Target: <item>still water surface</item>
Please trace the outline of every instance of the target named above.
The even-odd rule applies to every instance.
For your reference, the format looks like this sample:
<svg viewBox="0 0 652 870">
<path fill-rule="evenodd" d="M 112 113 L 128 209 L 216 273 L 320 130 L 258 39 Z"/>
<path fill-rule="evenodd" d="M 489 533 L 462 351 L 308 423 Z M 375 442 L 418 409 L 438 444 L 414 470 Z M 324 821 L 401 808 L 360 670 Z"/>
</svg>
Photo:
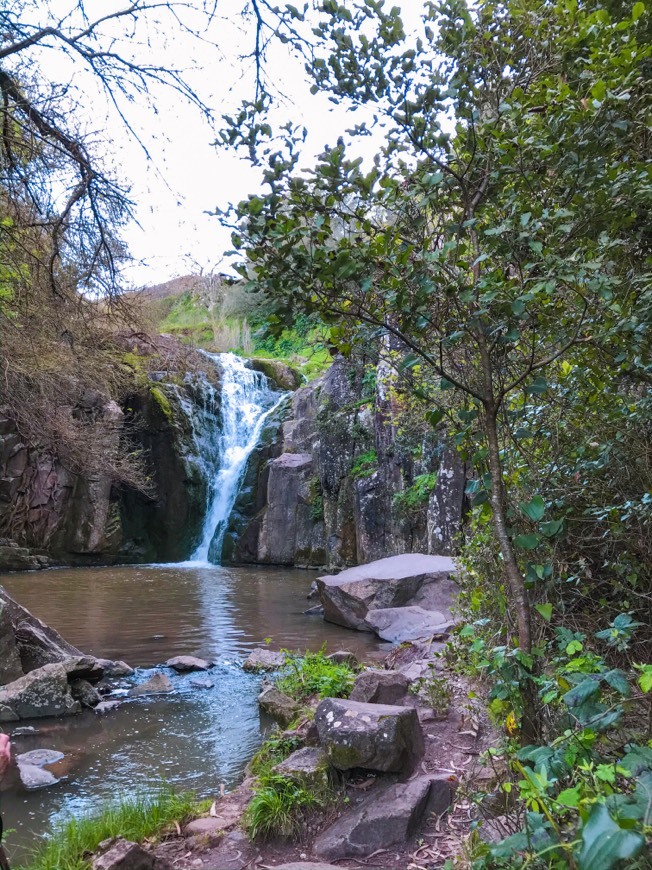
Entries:
<svg viewBox="0 0 652 870">
<path fill-rule="evenodd" d="M 16 829 L 8 839 L 16 857 L 59 820 L 90 810 L 117 796 L 156 789 L 163 780 L 204 797 L 218 794 L 221 783 L 232 787 L 261 740 L 261 724 L 256 700 L 261 678 L 241 671 L 240 663 L 252 648 L 271 638 L 271 648 L 318 650 L 325 642 L 330 650 L 347 648 L 370 656 L 380 647 L 372 635 L 349 631 L 305 615 L 307 593 L 316 573 L 296 570 L 207 566 L 153 565 L 149 566 L 64 569 L 2 576 L 0 582 L 18 601 L 85 652 L 112 659 L 123 659 L 138 669 L 137 682 L 149 677 L 155 667 L 176 654 L 195 654 L 218 662 L 209 674 L 213 689 L 195 689 L 190 683 L 198 674 L 179 677 L 167 670 L 177 690 L 172 694 L 128 701 L 103 717 L 89 711 L 69 719 L 33 721 L 38 733 L 14 740 L 18 752 L 44 747 L 63 751 L 65 760 L 50 768 L 63 781 L 48 789 L 28 792 L 12 780 L 0 796 L 5 827 Z"/>
</svg>

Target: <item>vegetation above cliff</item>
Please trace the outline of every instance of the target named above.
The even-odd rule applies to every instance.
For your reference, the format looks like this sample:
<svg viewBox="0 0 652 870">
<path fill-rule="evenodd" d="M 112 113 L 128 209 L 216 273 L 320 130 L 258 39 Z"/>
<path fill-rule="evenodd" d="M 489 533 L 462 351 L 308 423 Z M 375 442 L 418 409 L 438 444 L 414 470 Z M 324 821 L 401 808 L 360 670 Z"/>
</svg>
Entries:
<svg viewBox="0 0 652 870">
<path fill-rule="evenodd" d="M 652 499 L 650 305 L 652 182 L 650 171 L 651 20 L 647 4 L 493 2 L 427 4 L 418 35 L 407 35 L 399 10 L 376 2 L 323 3 L 310 66 L 314 90 L 356 109 L 369 106 L 388 143 L 366 170 L 341 138 L 307 172 L 297 169 L 297 136 L 291 127 L 274 137 L 258 105 L 246 104 L 223 138 L 275 157 L 266 194 L 249 197 L 222 217 L 234 228 L 233 243 L 247 259 L 241 275 L 277 302 L 277 329 L 300 313 L 317 313 L 330 327 L 329 340 L 347 355 L 378 342 L 388 373 L 385 395 L 398 408 L 406 392 L 423 401 L 422 414 L 472 462 L 470 535 L 465 547 L 468 661 L 493 684 L 488 701 L 513 738 L 504 748 L 513 771 L 504 788 L 520 796 L 522 831 L 502 845 L 478 849 L 476 866 L 609 868 L 622 858 L 635 867 L 651 831 L 650 683 L 647 670 L 652 646 Z M 350 137 L 370 132 L 360 123 Z"/>
</svg>

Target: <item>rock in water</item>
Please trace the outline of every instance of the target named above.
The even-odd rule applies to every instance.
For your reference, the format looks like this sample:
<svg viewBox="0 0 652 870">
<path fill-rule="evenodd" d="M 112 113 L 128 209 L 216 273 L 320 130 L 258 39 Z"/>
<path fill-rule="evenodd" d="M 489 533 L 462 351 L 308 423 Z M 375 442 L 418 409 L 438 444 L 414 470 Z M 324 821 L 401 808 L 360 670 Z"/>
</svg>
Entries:
<svg viewBox="0 0 652 870">
<path fill-rule="evenodd" d="M 0 689 L 0 721 L 12 721 L 4 717 L 3 708 L 7 708 L 13 713 L 15 718 L 24 719 L 71 715 L 80 711 L 80 703 L 71 697 L 67 672 L 62 663 L 46 665 L 31 672 Z"/>
<path fill-rule="evenodd" d="M 42 749 L 37 749 L 16 756 L 16 763 L 19 765 L 32 765 L 40 767 L 58 762 L 64 758 L 64 754 L 56 750 Z"/>
<path fill-rule="evenodd" d="M 372 630 L 366 619 L 369 610 L 403 607 L 416 601 L 417 596 L 425 585 L 440 585 L 443 591 L 437 598 L 442 601 L 447 600 L 449 605 L 453 604 L 455 585 L 449 578 L 456 568 L 452 558 L 417 554 L 406 554 L 387 558 L 346 570 L 337 575 L 319 577 L 317 583 L 320 600 L 324 608 L 324 618 L 333 623 L 360 630 Z"/>
<path fill-rule="evenodd" d="M 70 688 L 72 696 L 75 700 L 79 701 L 82 707 L 93 708 L 97 706 L 101 701 L 101 697 L 98 691 L 86 679 L 73 679 L 70 684 Z"/>
<path fill-rule="evenodd" d="M 59 781 L 52 773 L 34 764 L 22 764 L 18 763 L 18 770 L 21 781 L 25 788 L 29 790 L 35 790 L 57 784 Z"/>
<path fill-rule="evenodd" d="M 173 686 L 169 678 L 164 674 L 160 673 L 156 673 L 148 680 L 140 684 L 129 691 L 129 697 L 135 697 L 158 693 L 168 693 L 173 691 Z"/>
<path fill-rule="evenodd" d="M 199 671 L 204 671 L 210 669 L 212 665 L 209 661 L 193 656 L 178 656 L 168 660 L 165 664 L 180 673 L 185 673 Z"/>
<path fill-rule="evenodd" d="M 453 796 L 453 787 L 446 776 L 434 777 L 422 776 L 405 783 L 392 784 L 372 795 L 361 805 L 347 812 L 317 838 L 312 849 L 316 855 L 333 860 L 343 858 L 369 855 L 398 843 L 403 843 L 416 834 L 427 812 L 443 813 L 451 804 Z"/>
<path fill-rule="evenodd" d="M 250 654 L 243 664 L 243 670 L 253 672 L 274 670 L 282 667 L 285 663 L 285 655 L 280 652 L 276 652 L 266 648 L 256 648 Z"/>
<path fill-rule="evenodd" d="M 367 703 L 388 704 L 393 705 L 404 699 L 409 691 L 410 681 L 404 674 L 396 671 L 387 671 L 372 669 L 357 675 L 349 700 Z"/>
<path fill-rule="evenodd" d="M 383 772 L 410 773 L 424 751 L 423 734 L 415 708 L 363 703 L 330 698 L 323 700 L 316 709 L 315 720 L 321 745 L 333 766 L 340 770 L 362 768 Z"/>
</svg>

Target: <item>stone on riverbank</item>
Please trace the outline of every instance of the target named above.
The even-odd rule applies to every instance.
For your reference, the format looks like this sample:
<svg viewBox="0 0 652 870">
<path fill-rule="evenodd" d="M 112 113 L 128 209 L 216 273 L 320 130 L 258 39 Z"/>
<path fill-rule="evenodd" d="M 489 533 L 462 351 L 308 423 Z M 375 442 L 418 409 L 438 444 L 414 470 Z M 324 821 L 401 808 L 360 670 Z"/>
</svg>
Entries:
<svg viewBox="0 0 652 870">
<path fill-rule="evenodd" d="M 184 673 L 200 671 L 205 671 L 211 668 L 212 664 L 208 661 L 194 656 L 177 656 L 166 661 L 165 665 L 173 669 L 179 673 Z"/>
<path fill-rule="evenodd" d="M 264 686 L 258 698 L 258 703 L 262 710 L 269 715 L 282 726 L 287 726 L 299 713 L 299 705 L 291 698 L 280 691 L 272 683 Z"/>
<path fill-rule="evenodd" d="M 365 671 L 357 676 L 348 700 L 366 703 L 386 704 L 393 705 L 403 700 L 408 692 L 411 681 L 401 672 L 373 669 Z"/>
<path fill-rule="evenodd" d="M 135 843 L 121 839 L 113 843 L 103 854 L 93 860 L 92 866 L 93 870 L 172 870 L 171 866 L 166 860 L 147 851 L 141 846 Z"/>
<path fill-rule="evenodd" d="M 35 764 L 22 764 L 18 763 L 18 769 L 19 777 L 24 787 L 28 790 L 35 790 L 51 786 L 56 784 L 60 781 L 50 772 Z"/>
<path fill-rule="evenodd" d="M 60 663 L 46 665 L 31 672 L 0 689 L 0 721 L 12 721 L 16 719 L 24 719 L 71 715 L 80 711 L 81 707 L 78 701 L 74 700 L 71 694 L 66 668 Z M 6 710 L 12 711 L 13 716 L 8 716 Z"/>
<path fill-rule="evenodd" d="M 400 643 L 411 640 L 417 640 L 447 633 L 455 623 L 446 614 L 435 610 L 427 610 L 420 606 L 410 606 L 369 610 L 366 616 L 366 621 L 370 628 L 374 630 L 381 639 L 394 643 Z"/>
<path fill-rule="evenodd" d="M 309 791 L 317 793 L 329 787 L 331 780 L 332 769 L 327 757 L 321 748 L 314 747 L 304 747 L 293 752 L 288 758 L 273 767 L 273 772 L 290 780 Z"/>
<path fill-rule="evenodd" d="M 409 773 L 423 753 L 424 749 L 423 735 L 416 710 L 412 707 L 372 704 L 329 698 L 323 700 L 316 709 L 315 720 L 321 745 L 333 766 L 340 770 L 363 768 L 382 772 Z"/>
<path fill-rule="evenodd" d="M 136 686 L 129 691 L 129 697 L 137 697 L 150 694 L 161 693 L 168 693 L 173 691 L 173 686 L 169 678 L 164 673 L 156 673 L 148 680 Z"/>
<path fill-rule="evenodd" d="M 250 654 L 243 664 L 243 670 L 250 672 L 269 671 L 281 668 L 285 663 L 285 655 L 280 652 L 276 652 L 266 648 L 256 648 Z"/>
<path fill-rule="evenodd" d="M 453 596 L 450 576 L 455 570 L 454 560 L 447 557 L 418 554 L 403 554 L 345 570 L 337 575 L 324 576 L 317 579 L 317 587 L 326 620 L 343 626 L 360 630 L 372 630 L 366 619 L 368 611 L 389 608 L 400 608 L 413 603 L 425 585 L 440 584 L 449 591 L 438 598 L 449 598 L 452 605 Z"/>
<path fill-rule="evenodd" d="M 346 813 L 318 837 L 313 846 L 314 854 L 333 860 L 343 858 L 369 855 L 396 844 L 403 843 L 416 834 L 427 812 L 443 813 L 451 804 L 453 795 L 452 785 L 446 777 L 420 776 L 406 783 L 393 784 L 372 795 L 359 806 Z"/>
<path fill-rule="evenodd" d="M 88 680 L 82 679 L 71 680 L 70 687 L 72 697 L 80 703 L 84 707 L 92 709 L 100 703 L 101 697 L 99 693 L 91 684 Z"/>
<path fill-rule="evenodd" d="M 105 677 L 115 678 L 131 676 L 135 673 L 135 669 L 123 661 L 114 661 L 106 659 L 97 659 L 98 665 L 103 668 Z"/>
</svg>

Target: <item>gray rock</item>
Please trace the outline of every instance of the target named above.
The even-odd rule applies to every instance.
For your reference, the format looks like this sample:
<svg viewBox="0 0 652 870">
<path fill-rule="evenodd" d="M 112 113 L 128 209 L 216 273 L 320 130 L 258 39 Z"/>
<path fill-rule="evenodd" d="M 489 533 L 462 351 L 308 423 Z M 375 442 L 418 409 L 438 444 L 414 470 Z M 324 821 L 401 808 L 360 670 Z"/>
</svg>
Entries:
<svg viewBox="0 0 652 870">
<path fill-rule="evenodd" d="M 16 763 L 19 765 L 31 765 L 40 767 L 58 762 L 64 758 L 64 754 L 56 750 L 44 749 L 37 749 L 16 756 Z"/>
<path fill-rule="evenodd" d="M 106 659 L 98 659 L 97 662 L 103 668 L 105 677 L 116 678 L 128 676 L 132 676 L 135 672 L 133 668 L 123 661 L 114 661 Z"/>
<path fill-rule="evenodd" d="M 51 786 L 56 784 L 60 781 L 50 772 L 37 765 L 36 764 L 18 764 L 18 770 L 21 781 L 24 787 L 29 790 L 34 790 Z"/>
<path fill-rule="evenodd" d="M 21 662 L 15 638 L 14 629 L 6 602 L 0 598 L 0 685 L 4 685 L 20 678 L 23 674 Z"/>
<path fill-rule="evenodd" d="M 111 711 L 116 709 L 120 706 L 122 702 L 117 700 L 111 701 L 102 701 L 94 708 L 94 712 L 100 715 L 103 715 Z"/>
<path fill-rule="evenodd" d="M 352 690 L 350 694 L 350 700 L 367 703 L 388 704 L 396 704 L 405 698 L 409 690 L 410 682 L 406 676 L 399 672 L 373 669 L 365 671 L 357 676 Z"/>
<path fill-rule="evenodd" d="M 210 689 L 214 687 L 214 682 L 209 679 L 203 679 L 200 678 L 196 679 L 191 679 L 190 684 L 193 688 L 204 689 Z"/>
<path fill-rule="evenodd" d="M 75 700 L 79 701 L 82 707 L 93 708 L 97 706 L 101 700 L 101 696 L 98 691 L 94 688 L 88 680 L 79 678 L 71 681 L 70 686 L 71 695 Z"/>
<path fill-rule="evenodd" d="M 287 726 L 297 715 L 299 711 L 299 706 L 293 699 L 281 692 L 272 684 L 264 686 L 258 698 L 258 703 L 261 709 L 283 726 Z"/>
<path fill-rule="evenodd" d="M 327 658 L 337 664 L 344 664 L 355 670 L 360 666 L 360 662 L 355 654 L 349 651 L 337 651 L 327 656 Z"/>
<path fill-rule="evenodd" d="M 5 722 L 19 721 L 19 718 L 10 707 L 0 703 L 0 723 Z"/>
<path fill-rule="evenodd" d="M 166 661 L 166 666 L 171 668 L 180 673 L 184 673 L 208 670 L 212 666 L 210 662 L 194 656 L 177 656 Z"/>
<path fill-rule="evenodd" d="M 48 664 L 58 663 L 69 657 L 83 657 L 83 653 L 63 639 L 60 634 L 35 617 L 28 611 L 20 605 L 0 586 L 0 599 L 6 604 L 8 612 L 15 629 L 15 635 L 23 671 L 27 673 Z"/>
<path fill-rule="evenodd" d="M 324 616 L 324 609 L 322 605 L 316 605 L 311 607 L 304 611 L 304 615 L 315 616 Z"/>
<path fill-rule="evenodd" d="M 80 704 L 71 697 L 66 670 L 62 663 L 45 665 L 0 689 L 0 708 L 8 707 L 18 719 L 24 719 L 70 715 L 80 711 Z"/>
<path fill-rule="evenodd" d="M 286 759 L 278 764 L 273 768 L 274 772 L 311 791 L 318 793 L 328 787 L 331 781 L 332 769 L 327 757 L 321 748 L 314 747 L 304 747 L 295 751 Z"/>
<path fill-rule="evenodd" d="M 102 679 L 104 675 L 104 670 L 98 660 L 91 656 L 79 655 L 81 656 L 65 657 L 61 662 L 65 669 L 70 682 L 80 679 L 86 680 L 91 683 L 95 683 Z"/>
<path fill-rule="evenodd" d="M 447 633 L 455 623 L 442 612 L 427 610 L 419 605 L 369 610 L 366 615 L 366 624 L 375 631 L 381 639 L 394 643 L 401 643 L 407 641 L 426 638 Z"/>
<path fill-rule="evenodd" d="M 316 709 L 315 720 L 321 745 L 334 767 L 340 770 L 362 768 L 384 772 L 409 773 L 423 753 L 423 736 L 416 710 L 410 707 L 363 703 L 329 698 L 322 701 Z"/>
<path fill-rule="evenodd" d="M 164 673 L 156 673 L 148 680 L 131 689 L 128 693 L 130 697 L 137 697 L 150 694 L 161 693 L 168 693 L 173 691 L 173 686 L 169 678 Z"/>
<path fill-rule="evenodd" d="M 285 663 L 285 654 L 265 648 L 256 648 L 250 654 L 243 664 L 243 669 L 250 672 L 269 671 L 283 667 Z"/>
<path fill-rule="evenodd" d="M 19 726 L 21 727 L 14 728 L 11 733 L 11 738 L 35 734 L 37 733 L 37 729 L 32 726 Z"/>
<path fill-rule="evenodd" d="M 371 795 L 359 806 L 346 813 L 318 837 L 313 846 L 314 853 L 320 857 L 335 859 L 368 855 L 382 849 L 405 842 L 416 834 L 426 814 L 431 812 L 442 813 L 451 805 L 454 790 L 446 777 L 420 776 L 406 783 L 393 784 Z"/>
<path fill-rule="evenodd" d="M 337 575 L 320 577 L 317 581 L 320 600 L 324 608 L 324 616 L 327 621 L 360 630 L 371 630 L 366 620 L 367 614 L 370 610 L 402 607 L 410 603 L 425 584 L 441 582 L 450 583 L 449 577 L 455 568 L 453 560 L 447 557 L 412 554 L 405 554 L 388 558 L 346 570 Z"/>
<path fill-rule="evenodd" d="M 92 866 L 93 870 L 171 870 L 171 866 L 166 860 L 147 851 L 138 844 L 121 839 L 119 839 L 103 854 L 93 860 Z"/>
</svg>

